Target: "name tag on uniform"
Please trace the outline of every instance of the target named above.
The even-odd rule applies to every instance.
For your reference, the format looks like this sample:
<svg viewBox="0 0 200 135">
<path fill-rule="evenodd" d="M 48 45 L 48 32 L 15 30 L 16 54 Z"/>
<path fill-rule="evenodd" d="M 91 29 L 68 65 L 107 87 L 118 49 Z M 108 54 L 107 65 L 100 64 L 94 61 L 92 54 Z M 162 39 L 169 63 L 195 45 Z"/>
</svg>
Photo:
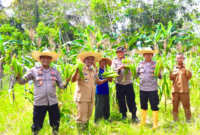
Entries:
<svg viewBox="0 0 200 135">
<path fill-rule="evenodd" d="M 151 65 L 151 67 L 155 67 L 155 65 Z"/>
<path fill-rule="evenodd" d="M 84 75 L 89 75 L 86 73 L 84 73 Z"/>
<path fill-rule="evenodd" d="M 37 73 L 42 74 L 44 72 L 42 71 L 37 71 Z"/>
<path fill-rule="evenodd" d="M 140 72 L 144 72 L 144 69 L 140 69 Z"/>
<path fill-rule="evenodd" d="M 36 74 L 39 76 L 43 76 L 43 74 Z"/>
<path fill-rule="evenodd" d="M 55 80 L 57 80 L 56 77 L 50 77 L 50 79 Z"/>
<path fill-rule="evenodd" d="M 44 78 L 40 77 L 36 77 L 36 80 L 42 80 Z"/>
</svg>

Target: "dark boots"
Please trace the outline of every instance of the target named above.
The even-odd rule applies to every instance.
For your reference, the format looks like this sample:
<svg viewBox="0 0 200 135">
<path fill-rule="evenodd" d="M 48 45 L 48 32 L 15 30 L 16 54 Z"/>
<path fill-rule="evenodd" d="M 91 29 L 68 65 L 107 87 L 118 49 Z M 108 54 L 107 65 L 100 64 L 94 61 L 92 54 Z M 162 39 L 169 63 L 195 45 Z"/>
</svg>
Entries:
<svg viewBox="0 0 200 135">
<path fill-rule="evenodd" d="M 126 112 L 124 113 L 122 113 L 122 119 L 120 120 L 126 120 L 127 116 Z"/>
<path fill-rule="evenodd" d="M 132 112 L 132 120 L 135 122 L 139 122 L 140 121 L 136 115 L 136 111 Z"/>
</svg>

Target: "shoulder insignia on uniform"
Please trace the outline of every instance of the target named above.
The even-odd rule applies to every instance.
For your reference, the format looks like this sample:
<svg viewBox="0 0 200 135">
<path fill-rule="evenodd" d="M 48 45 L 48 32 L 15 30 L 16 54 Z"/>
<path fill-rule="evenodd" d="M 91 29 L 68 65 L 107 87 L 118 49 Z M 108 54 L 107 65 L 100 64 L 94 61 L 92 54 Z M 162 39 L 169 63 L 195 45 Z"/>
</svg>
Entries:
<svg viewBox="0 0 200 135">
<path fill-rule="evenodd" d="M 37 73 L 42 74 L 44 72 L 39 70 L 38 69 Z"/>
</svg>

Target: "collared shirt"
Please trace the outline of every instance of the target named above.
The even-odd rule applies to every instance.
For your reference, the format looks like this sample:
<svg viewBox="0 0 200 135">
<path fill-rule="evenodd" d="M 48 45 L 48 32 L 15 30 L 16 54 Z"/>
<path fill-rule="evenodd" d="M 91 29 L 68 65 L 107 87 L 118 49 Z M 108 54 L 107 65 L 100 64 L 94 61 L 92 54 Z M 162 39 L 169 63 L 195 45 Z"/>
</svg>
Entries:
<svg viewBox="0 0 200 135">
<path fill-rule="evenodd" d="M 180 68 L 177 64 L 176 66 L 174 66 L 173 70 L 170 76 L 170 80 L 174 81 L 173 82 L 172 93 L 176 92 L 183 93 L 189 93 L 189 80 L 191 79 L 192 75 L 192 73 L 190 71 L 186 70 L 185 65 L 180 66 Z"/>
<path fill-rule="evenodd" d="M 67 85 L 63 85 L 60 74 L 56 69 L 52 67 L 47 70 L 45 70 L 41 67 L 37 66 L 38 67 L 34 67 L 30 70 L 22 77 L 18 79 L 16 79 L 18 83 L 22 85 L 23 84 L 27 83 L 29 80 L 33 80 L 34 84 L 34 105 L 37 106 L 46 106 L 49 104 L 50 106 L 55 104 L 58 103 L 56 93 L 56 84 L 61 89 L 65 89 Z"/>
<path fill-rule="evenodd" d="M 112 61 L 112 63 L 114 67 L 114 71 L 116 71 L 117 72 L 119 76 L 117 77 L 116 78 L 116 83 L 123 85 L 127 85 L 133 83 L 133 81 L 131 77 L 132 77 L 132 74 L 129 69 L 128 73 L 125 78 L 125 80 L 123 83 L 124 73 L 125 72 L 124 69 L 122 69 L 118 72 L 119 67 L 123 64 L 122 61 L 122 59 L 116 58 Z"/>
<path fill-rule="evenodd" d="M 84 66 L 83 71 L 82 71 L 84 75 L 84 79 L 80 77 L 80 75 L 78 72 L 77 76 L 76 80 L 77 80 L 75 91 L 75 93 L 74 100 L 78 102 L 93 102 L 94 100 L 96 85 L 95 87 L 96 82 L 100 81 L 99 80 L 99 77 L 97 76 L 95 71 L 92 69 L 90 69 L 86 66 Z"/>
<path fill-rule="evenodd" d="M 109 94 L 109 90 L 108 81 L 104 82 L 103 84 L 99 85 L 96 84 L 96 89 L 95 93 L 98 94 L 105 95 Z M 104 72 L 104 71 L 101 67 L 98 74 L 99 79 L 103 80 L 104 79 L 102 75 Z"/>
<path fill-rule="evenodd" d="M 139 83 L 140 90 L 145 91 L 155 91 L 157 90 L 157 86 L 158 86 L 157 80 L 154 76 L 154 74 L 156 63 L 155 61 L 150 61 L 152 62 L 140 62 L 138 65 L 137 70 L 136 68 L 137 73 L 137 77 L 138 75 L 140 79 L 140 85 Z M 160 78 L 159 76 L 160 80 L 162 78 L 162 74 Z"/>
</svg>

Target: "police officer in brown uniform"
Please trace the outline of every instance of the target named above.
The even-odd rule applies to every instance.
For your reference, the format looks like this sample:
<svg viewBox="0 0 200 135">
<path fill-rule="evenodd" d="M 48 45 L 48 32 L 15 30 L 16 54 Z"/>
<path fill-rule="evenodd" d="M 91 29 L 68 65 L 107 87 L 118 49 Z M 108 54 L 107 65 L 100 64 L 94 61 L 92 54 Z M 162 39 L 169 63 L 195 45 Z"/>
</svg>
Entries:
<svg viewBox="0 0 200 135">
<path fill-rule="evenodd" d="M 174 66 L 173 71 L 170 72 L 170 80 L 173 81 L 172 91 L 172 95 L 173 113 L 173 117 L 174 121 L 177 121 L 178 119 L 178 113 L 179 103 L 181 100 L 184 109 L 185 111 L 186 121 L 189 122 L 190 122 L 191 118 L 190 102 L 189 89 L 189 80 L 191 79 L 192 75 L 191 71 L 187 70 L 183 62 L 185 58 L 184 57 L 182 53 L 178 53 L 176 56 L 177 65 Z"/>
<path fill-rule="evenodd" d="M 64 89 L 67 87 L 66 84 L 63 84 L 60 74 L 55 68 L 51 67 L 49 67 L 50 62 L 52 62 L 56 60 L 59 56 L 59 54 L 53 52 L 45 51 L 42 52 L 34 51 L 32 55 L 32 56 L 36 61 L 41 62 L 42 66 L 37 66 L 32 68 L 22 77 L 21 78 L 17 77 L 17 82 L 22 85 L 26 83 L 31 80 L 33 80 L 34 84 L 34 101 L 33 118 L 33 122 L 32 129 L 33 135 L 37 135 L 40 129 L 42 128 L 44 119 L 47 111 L 48 111 L 50 122 L 50 124 L 53 129 L 52 135 L 56 135 L 58 132 L 60 120 L 60 115 L 56 93 L 56 83 L 59 88 Z M 70 79 L 67 79 L 68 83 Z"/>
<path fill-rule="evenodd" d="M 125 54 L 126 50 L 122 47 L 118 47 L 116 52 L 118 57 L 114 59 L 112 63 L 113 63 L 114 69 L 118 74 L 119 75 L 116 79 L 116 96 L 119 104 L 120 112 L 121 114 L 122 112 L 122 120 L 126 119 L 127 117 L 127 110 L 126 103 L 127 103 L 129 110 L 132 114 L 132 119 L 137 122 L 139 121 L 139 120 L 136 115 L 137 108 L 136 105 L 135 99 L 135 95 L 133 87 L 133 81 L 131 77 L 133 77 L 129 69 L 129 71 L 127 75 L 126 74 L 125 79 L 123 82 L 124 74 L 124 70 L 125 66 L 122 62 L 122 59 L 125 59 Z"/>
<path fill-rule="evenodd" d="M 86 53 L 79 54 L 77 58 L 78 59 L 80 59 L 85 65 L 82 72 L 84 76 L 84 79 L 80 77 L 80 75 L 78 72 L 78 68 L 75 73 L 72 77 L 72 82 L 76 82 L 77 81 L 75 90 L 75 94 L 74 99 L 77 106 L 77 115 L 76 119 L 78 132 L 80 134 L 85 132 L 86 131 L 87 132 L 89 124 L 89 119 L 91 118 L 93 109 L 93 104 L 95 95 L 95 91 L 96 87 L 95 84 L 99 85 L 111 79 L 112 78 L 103 79 L 105 80 L 100 80 L 95 71 L 93 70 L 92 65 L 98 62 L 102 59 L 102 55 L 98 53 L 92 52 L 84 52 Z"/>
<path fill-rule="evenodd" d="M 151 110 L 153 110 L 153 129 L 156 129 L 158 126 L 157 122 L 158 120 L 158 113 L 159 107 L 158 109 L 159 101 L 158 93 L 157 86 L 158 86 L 157 79 L 154 78 L 154 74 L 156 63 L 156 62 L 152 60 L 153 54 L 160 52 L 158 50 L 154 50 L 154 52 L 151 48 L 147 47 L 148 48 L 144 48 L 144 49 L 137 52 L 135 53 L 142 54 L 144 55 L 145 61 L 139 63 L 137 69 L 137 75 L 139 76 L 140 82 L 139 86 L 140 88 L 140 100 L 142 117 L 140 126 L 144 125 L 146 122 L 146 118 L 148 106 L 148 99 L 149 101 L 151 106 Z M 161 72 L 159 75 L 159 79 L 163 78 L 162 77 Z"/>
</svg>

